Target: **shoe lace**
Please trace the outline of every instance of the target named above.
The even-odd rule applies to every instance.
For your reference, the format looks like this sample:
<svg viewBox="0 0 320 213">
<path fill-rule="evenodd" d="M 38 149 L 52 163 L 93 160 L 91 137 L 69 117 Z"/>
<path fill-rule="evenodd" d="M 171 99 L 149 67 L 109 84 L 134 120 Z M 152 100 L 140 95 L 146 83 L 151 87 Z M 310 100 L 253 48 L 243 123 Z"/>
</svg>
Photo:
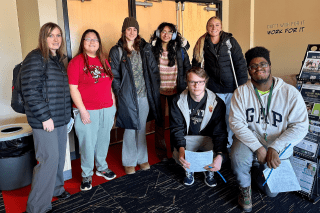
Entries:
<svg viewBox="0 0 320 213">
<path fill-rule="evenodd" d="M 193 177 L 193 173 L 191 172 L 186 172 L 186 176 L 189 180 L 190 179 Z"/>
<path fill-rule="evenodd" d="M 107 169 L 101 172 L 101 173 L 105 174 L 109 174 L 113 172 L 109 169 Z"/>
<path fill-rule="evenodd" d="M 240 190 L 243 197 L 246 198 L 250 197 L 250 188 L 248 187 L 246 188 L 241 188 Z"/>
<path fill-rule="evenodd" d="M 208 176 L 211 181 L 214 177 L 214 172 L 208 172 Z"/>
<path fill-rule="evenodd" d="M 85 183 L 90 182 L 91 181 L 91 177 L 84 177 L 82 182 Z"/>
</svg>

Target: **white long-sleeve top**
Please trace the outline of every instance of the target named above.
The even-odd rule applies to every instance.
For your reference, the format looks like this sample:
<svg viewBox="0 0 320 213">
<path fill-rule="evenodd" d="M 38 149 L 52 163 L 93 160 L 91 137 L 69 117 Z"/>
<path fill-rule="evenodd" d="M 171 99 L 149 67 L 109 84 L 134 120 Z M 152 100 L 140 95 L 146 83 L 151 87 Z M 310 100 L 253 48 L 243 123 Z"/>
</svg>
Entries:
<svg viewBox="0 0 320 213">
<path fill-rule="evenodd" d="M 267 126 L 265 123 L 263 114 L 259 100 L 255 92 L 253 85 L 251 81 L 239 87 L 234 93 L 231 102 L 231 106 L 229 118 L 229 124 L 237 139 L 244 143 L 246 145 L 254 152 L 262 146 L 270 147 L 274 149 L 279 153 L 283 151 L 285 147 L 291 144 L 291 155 L 292 153 L 292 148 L 304 138 L 308 130 L 308 117 L 306 107 L 300 92 L 294 87 L 286 83 L 281 78 L 273 77 L 274 81 L 274 85 L 270 107 L 267 118 Z M 269 93 L 262 95 L 260 94 L 262 104 L 266 111 Z M 267 133 L 267 142 L 263 140 L 258 140 L 252 130 L 253 130 L 264 139 L 264 133 Z"/>
</svg>

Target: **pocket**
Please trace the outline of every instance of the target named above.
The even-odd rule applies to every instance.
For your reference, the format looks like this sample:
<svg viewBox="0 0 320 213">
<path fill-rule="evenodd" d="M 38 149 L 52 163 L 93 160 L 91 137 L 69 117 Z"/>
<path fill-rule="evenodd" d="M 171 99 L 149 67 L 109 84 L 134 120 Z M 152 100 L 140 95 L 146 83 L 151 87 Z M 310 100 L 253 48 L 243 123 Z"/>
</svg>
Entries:
<svg viewBox="0 0 320 213">
<path fill-rule="evenodd" d="M 112 109 L 112 113 L 113 117 L 113 119 L 116 113 L 116 108 L 113 104 L 111 108 Z"/>
<path fill-rule="evenodd" d="M 75 120 L 77 116 L 80 112 L 79 109 L 75 108 L 73 108 L 73 112 L 74 118 Z"/>
</svg>

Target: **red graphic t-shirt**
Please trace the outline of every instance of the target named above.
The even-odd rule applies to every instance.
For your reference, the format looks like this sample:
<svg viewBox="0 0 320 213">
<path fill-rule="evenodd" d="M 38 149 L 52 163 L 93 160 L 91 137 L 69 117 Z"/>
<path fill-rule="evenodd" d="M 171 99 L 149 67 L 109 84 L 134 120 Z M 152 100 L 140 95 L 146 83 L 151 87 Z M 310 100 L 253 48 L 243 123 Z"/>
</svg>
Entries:
<svg viewBox="0 0 320 213">
<path fill-rule="evenodd" d="M 113 104 L 111 89 L 112 80 L 103 71 L 103 67 L 98 57 L 93 58 L 88 56 L 88 60 L 89 68 L 88 73 L 84 72 L 88 69 L 85 65 L 85 60 L 83 54 L 80 54 L 72 59 L 69 64 L 67 72 L 69 80 L 69 84 L 74 85 L 78 85 L 78 89 L 81 95 L 83 103 L 87 110 L 96 110 L 111 107 Z M 110 67 L 109 63 L 106 61 L 107 66 Z M 76 107 L 73 103 L 73 107 L 77 108 Z"/>
</svg>

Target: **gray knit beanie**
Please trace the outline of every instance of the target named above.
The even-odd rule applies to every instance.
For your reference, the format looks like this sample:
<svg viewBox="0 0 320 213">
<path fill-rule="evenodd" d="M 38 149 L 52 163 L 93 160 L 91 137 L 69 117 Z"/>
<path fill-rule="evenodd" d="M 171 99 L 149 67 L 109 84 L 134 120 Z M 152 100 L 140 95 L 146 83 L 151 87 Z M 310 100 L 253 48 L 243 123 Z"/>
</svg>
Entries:
<svg viewBox="0 0 320 213">
<path fill-rule="evenodd" d="M 139 25 L 135 18 L 133 17 L 127 17 L 126 19 L 125 17 L 122 28 L 122 32 L 124 32 L 127 28 L 131 27 L 135 27 L 137 30 L 139 35 Z"/>
</svg>

